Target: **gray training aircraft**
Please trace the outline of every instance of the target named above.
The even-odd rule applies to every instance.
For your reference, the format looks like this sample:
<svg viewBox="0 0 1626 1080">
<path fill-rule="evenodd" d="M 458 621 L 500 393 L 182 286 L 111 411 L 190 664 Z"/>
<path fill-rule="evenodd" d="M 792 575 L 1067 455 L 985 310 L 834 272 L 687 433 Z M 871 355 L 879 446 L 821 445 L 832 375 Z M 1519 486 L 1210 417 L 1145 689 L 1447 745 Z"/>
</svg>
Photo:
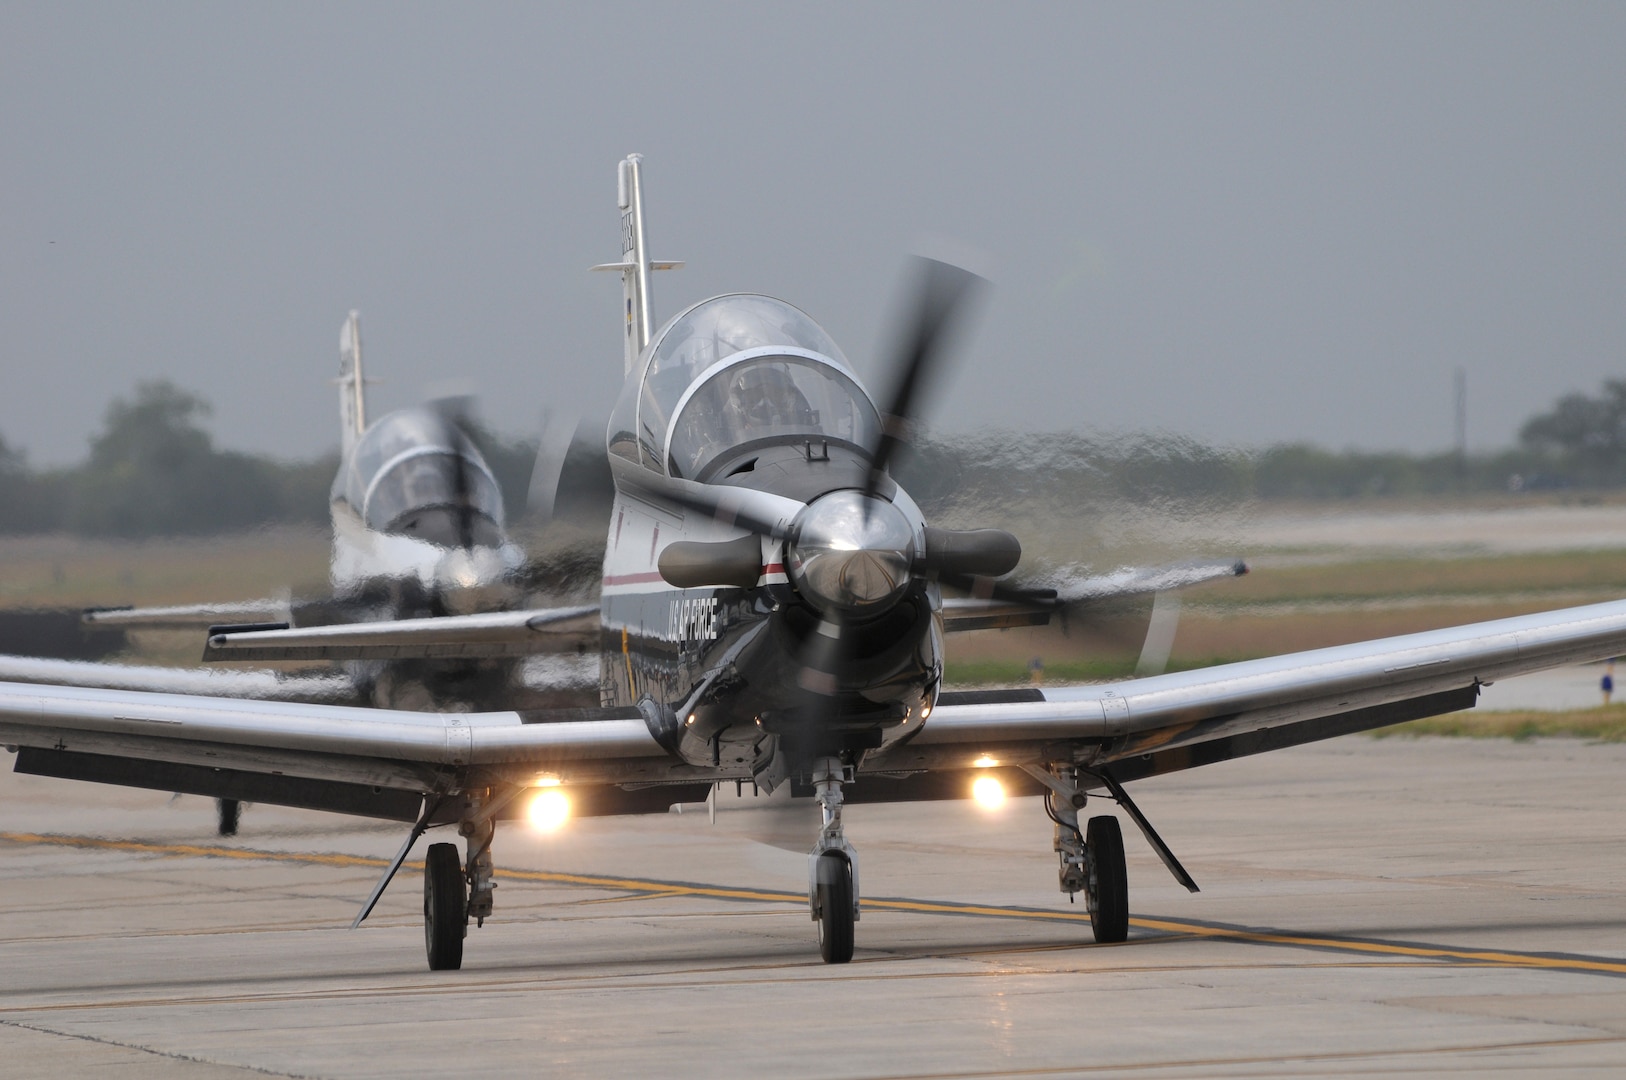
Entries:
<svg viewBox="0 0 1626 1080">
<path fill-rule="evenodd" d="M 225 629 L 235 625 L 348 626 L 497 611 L 525 606 L 533 569 L 507 533 L 505 508 L 498 482 L 467 429 L 466 402 L 452 398 L 400 409 L 368 422 L 359 315 L 352 310 L 341 329 L 338 387 L 341 456 L 329 497 L 332 528 L 331 593 L 326 596 L 266 598 L 178 606 L 92 608 L 83 614 L 88 629 Z M 164 689 L 282 700 L 365 703 L 392 708 L 470 707 L 514 698 L 514 688 L 487 670 L 476 680 L 472 665 L 432 668 L 386 663 L 397 658 L 383 655 L 352 657 L 343 678 L 308 677 L 278 680 L 271 672 L 194 671 L 0 657 L 0 679 L 83 683 L 117 689 Z M 596 645 L 596 624 L 590 638 L 577 634 L 581 641 Z"/>
<path fill-rule="evenodd" d="M 423 888 L 429 967 L 458 968 L 470 922 L 492 914 L 494 828 L 528 800 L 580 814 L 646 813 L 705 798 L 720 781 L 812 796 L 820 829 L 809 858 L 808 901 L 825 961 L 850 960 L 860 911 L 859 861 L 841 823 L 844 802 L 965 797 L 974 782 L 996 779 L 1013 792 L 1039 794 L 1054 825 L 1061 891 L 1085 894 L 1097 941 L 1125 939 L 1129 908 L 1122 838 L 1115 815 L 1080 818 L 1091 794 L 1115 800 L 1181 883 L 1197 887 L 1124 788 L 1132 780 L 1472 706 L 1480 687 L 1497 678 L 1626 653 L 1626 602 L 1609 603 L 1103 685 L 959 693 L 941 689 L 945 633 L 1042 621 L 1081 595 L 1050 595 L 1001 584 L 1021 554 L 1017 538 L 999 531 L 934 528 L 887 471 L 970 275 L 938 263 L 929 267 L 914 328 L 897 362 L 895 387 L 879 408 L 824 330 L 797 308 L 768 296 L 736 293 L 695 304 L 654 332 L 645 242 L 639 157 L 620 163 L 621 257 L 626 319 L 626 384 L 606 431 L 615 489 L 596 618 L 600 652 L 599 705 L 590 708 L 428 712 L 61 686 L 0 684 L 0 740 L 17 751 L 17 771 L 310 807 L 412 822 L 405 843 L 356 920 L 360 923 L 418 838 L 430 827 L 454 824 L 467 846 L 430 845 Z M 570 609 L 527 610 L 328 626 L 223 630 L 210 634 L 209 655 L 225 658 L 487 657 L 526 653 L 579 615 Z M 1151 591 L 1230 567 L 1187 567 L 1139 576 Z"/>
<path fill-rule="evenodd" d="M 342 457 L 329 496 L 332 525 L 331 594 L 317 597 L 289 597 L 163 607 L 90 609 L 82 618 L 88 630 L 226 629 L 234 625 L 300 627 L 392 624 L 401 620 L 495 612 L 524 607 L 538 570 L 507 535 L 505 507 L 497 480 L 467 430 L 466 403 L 451 398 L 390 412 L 368 422 L 359 315 L 352 311 L 341 328 L 338 391 Z M 540 687 L 527 677 L 526 656 L 433 657 L 353 650 L 339 672 L 287 674 L 265 670 L 193 670 L 0 655 L 0 679 L 99 687 L 416 710 L 586 703 L 596 700 L 596 678 L 584 653 L 597 647 L 597 607 L 583 605 L 562 619 L 554 618 L 531 651 L 572 654 L 546 669 L 553 681 Z M 232 797 L 220 797 L 219 830 L 228 836 L 237 830 L 241 803 Z"/>
</svg>

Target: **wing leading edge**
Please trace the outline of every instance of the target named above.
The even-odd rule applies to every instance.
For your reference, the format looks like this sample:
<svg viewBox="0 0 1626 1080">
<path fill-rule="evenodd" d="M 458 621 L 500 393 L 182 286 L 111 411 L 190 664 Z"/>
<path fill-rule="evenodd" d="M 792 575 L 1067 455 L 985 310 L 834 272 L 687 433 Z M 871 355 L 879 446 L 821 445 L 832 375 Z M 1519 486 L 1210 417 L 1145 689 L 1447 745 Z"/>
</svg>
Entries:
<svg viewBox="0 0 1626 1080">
<path fill-rule="evenodd" d="M 477 658 L 576 653 L 597 649 L 601 631 L 598 605 L 302 627 L 217 627 L 210 633 L 202 659 L 207 660 L 324 660 L 438 658 Z"/>
<path fill-rule="evenodd" d="M 979 760 L 1013 766 L 1064 763 L 1091 769 L 1108 768 L 1121 781 L 1471 707 L 1481 684 L 1565 664 L 1604 660 L 1626 652 L 1626 601 L 1616 601 L 1103 685 L 1018 691 L 1005 698 L 956 703 L 948 694 L 915 739 L 865 762 L 867 770 L 898 771 L 970 768 Z"/>
<path fill-rule="evenodd" d="M 565 774 L 571 782 L 645 782 L 694 779 L 674 773 L 675 762 L 654 739 L 637 709 L 573 709 L 490 713 L 434 713 L 0 683 L 0 741 L 8 746 L 206 767 L 424 792 L 458 791 L 475 784 L 535 782 L 540 776 Z"/>
</svg>

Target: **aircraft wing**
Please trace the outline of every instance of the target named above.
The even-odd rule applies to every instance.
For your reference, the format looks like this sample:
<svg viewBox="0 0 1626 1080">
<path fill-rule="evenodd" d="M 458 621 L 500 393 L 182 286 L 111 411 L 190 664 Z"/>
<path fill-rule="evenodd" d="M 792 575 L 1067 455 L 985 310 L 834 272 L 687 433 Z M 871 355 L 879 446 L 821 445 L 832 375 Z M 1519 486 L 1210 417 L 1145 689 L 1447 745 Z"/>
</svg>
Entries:
<svg viewBox="0 0 1626 1080">
<path fill-rule="evenodd" d="M 1066 762 L 1120 782 L 1472 707 L 1482 684 L 1564 664 L 1604 660 L 1626 652 L 1626 600 L 1598 604 L 1101 685 L 945 694 L 916 738 L 865 760 L 865 770 L 888 773 L 971 768 L 978 762 L 1020 767 Z"/>
<path fill-rule="evenodd" d="M 529 786 L 544 777 L 562 778 L 591 795 L 594 786 L 667 784 L 697 779 L 658 744 L 638 709 L 566 709 L 488 713 L 431 713 L 7 683 L 0 683 L 0 743 L 18 753 L 17 772 L 229 797 L 410 820 L 416 817 L 422 794 L 450 793 L 498 784 Z"/>
<path fill-rule="evenodd" d="M 289 628 L 284 624 L 213 628 L 204 651 L 204 660 L 329 660 L 428 658 L 476 658 L 576 653 L 597 649 L 601 632 L 599 606 L 586 606 Z"/>
<path fill-rule="evenodd" d="M 83 611 L 82 620 L 89 627 L 111 629 L 203 629 L 219 624 L 259 622 L 289 619 L 290 600 L 265 599 L 224 604 L 208 603 L 169 606 L 90 608 Z"/>
<path fill-rule="evenodd" d="M 342 673 L 320 674 L 287 674 L 263 670 L 209 670 L 66 660 L 0 654 L 0 681 L 37 684 L 58 684 L 100 689 L 205 695 L 215 697 L 331 704 L 361 704 L 355 683 Z"/>
</svg>

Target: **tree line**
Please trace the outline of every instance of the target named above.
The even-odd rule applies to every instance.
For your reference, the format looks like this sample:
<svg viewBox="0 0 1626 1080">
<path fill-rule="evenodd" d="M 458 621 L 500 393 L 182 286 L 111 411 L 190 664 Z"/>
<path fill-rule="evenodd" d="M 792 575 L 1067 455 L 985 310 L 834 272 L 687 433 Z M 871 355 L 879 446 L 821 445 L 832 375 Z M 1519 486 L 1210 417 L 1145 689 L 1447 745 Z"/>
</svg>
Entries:
<svg viewBox="0 0 1626 1080">
<path fill-rule="evenodd" d="M 1609 380 L 1598 395 L 1569 394 L 1524 424 L 1516 447 L 1479 454 L 1334 451 L 1302 443 L 1251 449 L 1218 447 L 1177 436 L 986 431 L 970 436 L 927 438 L 896 463 L 899 480 L 924 506 L 1044 504 L 1062 499 L 1074 505 L 1110 499 L 1145 503 L 1418 496 L 1561 489 L 1598 490 L 1626 486 L 1626 380 Z M 293 462 L 218 448 L 205 426 L 211 407 L 200 397 L 165 381 L 153 381 L 110 403 L 84 462 L 65 468 L 32 470 L 23 453 L 0 438 L 0 536 L 59 532 L 125 538 L 219 533 L 280 524 L 325 524 L 337 452 Z M 502 486 L 511 517 L 521 516 L 536 446 L 476 427 L 471 433 Z"/>
<path fill-rule="evenodd" d="M 222 533 L 282 524 L 325 525 L 329 519 L 329 492 L 338 464 L 337 450 L 306 460 L 284 460 L 219 448 L 203 425 L 212 411 L 205 399 L 163 380 L 139 383 L 131 397 L 112 401 L 82 463 L 67 468 L 32 470 L 23 453 L 0 438 L 0 535 L 65 532 L 83 535 L 126 538 Z M 476 428 L 470 434 L 486 455 L 510 505 L 521 505 L 535 449 Z"/>
</svg>

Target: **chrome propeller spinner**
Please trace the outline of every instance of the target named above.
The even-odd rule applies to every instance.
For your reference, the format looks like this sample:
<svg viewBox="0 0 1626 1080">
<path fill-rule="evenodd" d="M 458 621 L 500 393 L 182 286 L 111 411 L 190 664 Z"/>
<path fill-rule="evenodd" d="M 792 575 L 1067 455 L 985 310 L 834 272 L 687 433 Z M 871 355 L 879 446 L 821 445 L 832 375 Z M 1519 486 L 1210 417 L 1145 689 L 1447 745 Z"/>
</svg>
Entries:
<svg viewBox="0 0 1626 1080">
<path fill-rule="evenodd" d="M 909 584 L 916 551 L 916 530 L 902 512 L 891 503 L 854 490 L 840 490 L 818 498 L 797 515 L 786 550 L 786 567 L 793 586 L 817 609 L 857 616 L 883 611 L 901 596 Z"/>
</svg>

